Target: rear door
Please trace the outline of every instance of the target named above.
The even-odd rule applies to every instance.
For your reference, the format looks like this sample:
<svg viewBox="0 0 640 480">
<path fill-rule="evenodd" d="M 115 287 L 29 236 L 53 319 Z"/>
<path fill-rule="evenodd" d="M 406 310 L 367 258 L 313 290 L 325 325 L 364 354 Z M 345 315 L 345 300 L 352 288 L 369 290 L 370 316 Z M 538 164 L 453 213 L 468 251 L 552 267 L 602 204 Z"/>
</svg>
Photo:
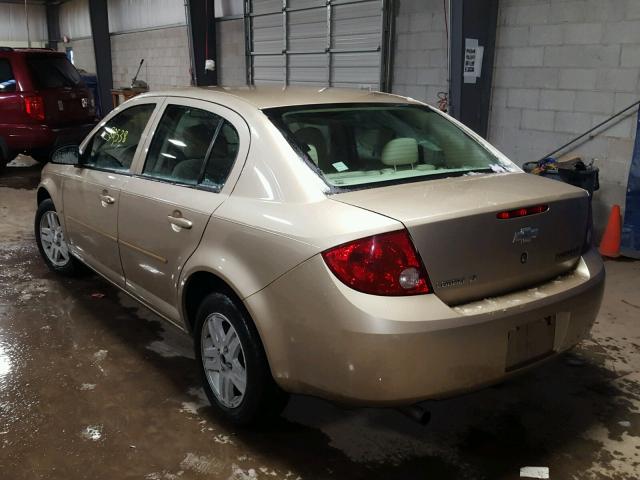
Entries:
<svg viewBox="0 0 640 480">
<path fill-rule="evenodd" d="M 117 222 L 121 188 L 130 180 L 132 162 L 146 131 L 147 126 L 158 103 L 153 99 L 145 99 L 123 110 L 102 124 L 85 145 L 81 154 L 82 164 L 80 168 L 73 169 L 65 179 L 63 189 L 64 214 L 68 237 L 72 251 L 87 264 L 118 285 L 124 286 L 124 276 L 119 254 Z"/>
<path fill-rule="evenodd" d="M 44 99 L 45 123 L 52 126 L 60 126 L 93 122 L 95 115 L 94 101 L 91 92 L 85 85 L 76 69 L 63 54 L 51 53 L 29 53 L 26 57 L 26 65 L 29 72 L 33 89 Z"/>
<path fill-rule="evenodd" d="M 11 61 L 7 58 L 0 57 L 0 170 L 10 155 L 8 143 L 8 137 L 13 133 L 11 130 L 13 124 L 22 120 L 24 108 L 21 98 L 16 92 L 17 88 L 17 83 L 13 71 Z"/>
<path fill-rule="evenodd" d="M 227 198 L 226 180 L 237 158 L 245 158 L 248 151 L 249 132 L 245 122 L 233 111 L 212 103 L 188 99 L 169 98 L 146 149 L 148 153 L 137 168 L 137 174 L 122 189 L 118 225 L 121 257 L 128 290 L 133 294 L 172 320 L 179 321 L 177 305 L 177 287 L 181 269 L 198 245 L 211 215 Z"/>
<path fill-rule="evenodd" d="M 10 123 L 18 117 L 21 117 L 24 107 L 18 94 L 16 94 L 17 84 L 13 71 L 11 61 L 7 58 L 0 57 L 0 123 Z"/>
</svg>

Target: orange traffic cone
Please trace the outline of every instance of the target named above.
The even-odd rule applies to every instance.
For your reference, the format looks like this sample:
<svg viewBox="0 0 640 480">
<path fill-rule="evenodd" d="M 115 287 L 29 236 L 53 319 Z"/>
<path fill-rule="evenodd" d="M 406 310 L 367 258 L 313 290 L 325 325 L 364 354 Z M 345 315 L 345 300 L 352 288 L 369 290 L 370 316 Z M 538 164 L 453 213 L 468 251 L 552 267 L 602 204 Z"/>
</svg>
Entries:
<svg viewBox="0 0 640 480">
<path fill-rule="evenodd" d="M 621 230 L 621 219 L 620 206 L 616 204 L 612 206 L 611 212 L 609 217 L 607 226 L 601 241 L 599 249 L 600 255 L 608 257 L 615 258 L 620 256 Z"/>
</svg>

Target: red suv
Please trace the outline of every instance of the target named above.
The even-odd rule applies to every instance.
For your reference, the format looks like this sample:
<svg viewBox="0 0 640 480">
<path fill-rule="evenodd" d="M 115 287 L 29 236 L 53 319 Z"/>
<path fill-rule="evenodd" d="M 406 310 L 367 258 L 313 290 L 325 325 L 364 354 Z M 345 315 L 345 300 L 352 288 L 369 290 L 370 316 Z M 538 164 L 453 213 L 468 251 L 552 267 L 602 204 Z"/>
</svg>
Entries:
<svg viewBox="0 0 640 480">
<path fill-rule="evenodd" d="M 51 151 L 61 145 L 78 144 L 96 123 L 95 103 L 90 90 L 86 87 L 74 66 L 69 62 L 64 53 L 46 49 L 15 49 L 7 47 L 0 47 L 0 170 L 19 153 L 25 153 L 42 162 L 48 161 Z"/>
</svg>

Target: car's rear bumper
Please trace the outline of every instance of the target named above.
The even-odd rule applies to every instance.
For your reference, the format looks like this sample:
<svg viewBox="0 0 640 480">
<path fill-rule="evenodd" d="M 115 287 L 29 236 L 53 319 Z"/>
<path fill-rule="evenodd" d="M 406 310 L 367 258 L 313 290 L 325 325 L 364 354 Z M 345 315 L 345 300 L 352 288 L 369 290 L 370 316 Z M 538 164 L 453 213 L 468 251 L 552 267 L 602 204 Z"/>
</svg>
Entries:
<svg viewBox="0 0 640 480">
<path fill-rule="evenodd" d="M 39 150 L 51 150 L 64 145 L 79 144 L 95 125 L 95 123 L 89 122 L 71 126 L 59 127 L 53 127 L 46 125 L 13 125 L 5 129 L 8 133 L 5 140 L 9 149 L 17 152 Z"/>
<path fill-rule="evenodd" d="M 602 261 L 594 250 L 584 255 L 575 271 L 538 287 L 451 308 L 433 295 L 406 297 L 381 297 L 363 294 L 346 287 L 329 272 L 319 255 L 292 270 L 263 290 L 247 298 L 245 302 L 259 329 L 275 379 L 286 391 L 316 395 L 343 402 L 364 405 L 393 405 L 410 404 L 424 399 L 445 397 L 497 382 L 525 368 L 508 368 L 513 359 L 513 344 L 509 349 L 509 337 L 515 330 L 545 319 L 555 319 L 555 329 L 546 358 L 570 348 L 587 336 L 598 312 L 603 292 L 605 274 Z"/>
</svg>

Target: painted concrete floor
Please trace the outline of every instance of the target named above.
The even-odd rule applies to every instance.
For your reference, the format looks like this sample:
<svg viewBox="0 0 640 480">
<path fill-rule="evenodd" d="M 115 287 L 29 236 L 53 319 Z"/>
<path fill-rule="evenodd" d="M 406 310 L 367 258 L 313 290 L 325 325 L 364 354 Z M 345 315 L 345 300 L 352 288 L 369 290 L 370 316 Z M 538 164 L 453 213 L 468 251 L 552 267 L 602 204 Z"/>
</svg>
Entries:
<svg viewBox="0 0 640 480">
<path fill-rule="evenodd" d="M 198 385 L 190 339 L 91 274 L 77 280 L 61 279 L 48 271 L 39 257 L 32 232 L 38 166 L 10 167 L 0 178 L 0 478 L 9 480 L 36 479 L 275 479 L 518 479 L 521 466 L 549 466 L 551 479 L 631 479 L 640 478 L 640 262 L 621 261 L 607 262 L 608 280 L 604 303 L 591 339 L 568 354 L 506 384 L 455 399 L 429 403 L 434 419 L 425 429 L 392 409 L 344 410 L 315 398 L 293 397 L 281 420 L 267 431 L 237 430 L 216 418 Z"/>
</svg>

